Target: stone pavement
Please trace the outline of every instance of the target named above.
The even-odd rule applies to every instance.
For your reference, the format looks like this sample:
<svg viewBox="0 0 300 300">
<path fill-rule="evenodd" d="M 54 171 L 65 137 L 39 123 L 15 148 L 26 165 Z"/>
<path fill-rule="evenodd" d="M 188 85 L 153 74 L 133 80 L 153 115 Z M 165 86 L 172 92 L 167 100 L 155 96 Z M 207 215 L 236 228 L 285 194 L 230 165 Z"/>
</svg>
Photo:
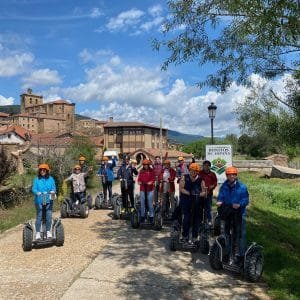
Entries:
<svg viewBox="0 0 300 300">
<path fill-rule="evenodd" d="M 66 300 L 73 299 L 269 299 L 265 292 L 264 284 L 247 283 L 240 277 L 224 271 L 216 272 L 211 269 L 208 262 L 208 256 L 199 253 L 181 252 L 172 252 L 168 249 L 169 233 L 169 228 L 165 226 L 161 232 L 148 229 L 132 229 L 129 222 L 116 220 L 113 224 L 111 230 L 115 232 L 114 238 L 110 240 L 106 246 L 94 260 L 73 282 L 62 298 Z M 107 232 L 107 226 L 102 229 L 98 227 L 99 236 L 103 237 Z"/>
</svg>

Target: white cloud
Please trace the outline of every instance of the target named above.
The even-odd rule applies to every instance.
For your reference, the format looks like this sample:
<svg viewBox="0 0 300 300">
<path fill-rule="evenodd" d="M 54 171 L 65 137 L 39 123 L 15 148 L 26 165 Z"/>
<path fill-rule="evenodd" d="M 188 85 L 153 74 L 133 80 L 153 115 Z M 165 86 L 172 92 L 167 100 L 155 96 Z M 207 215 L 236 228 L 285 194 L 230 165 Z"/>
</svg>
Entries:
<svg viewBox="0 0 300 300">
<path fill-rule="evenodd" d="M 148 13 L 153 17 L 155 17 L 160 16 L 163 10 L 162 6 L 160 5 L 155 5 L 153 6 L 148 9 Z"/>
<path fill-rule="evenodd" d="M 30 53 L 21 53 L 19 54 L 13 54 L 8 56 L 2 57 L 0 57 L 0 77 L 10 77 L 19 75 L 25 72 L 33 61 L 34 60 L 34 56 Z"/>
<path fill-rule="evenodd" d="M 113 18 L 111 18 L 106 26 L 109 31 L 115 31 L 120 30 L 120 29 L 125 31 L 128 27 L 133 26 L 139 23 L 141 19 L 141 18 L 144 14 L 144 12 L 140 10 L 136 9 L 130 9 L 130 10 L 120 13 L 117 17 Z"/>
<path fill-rule="evenodd" d="M 170 84 L 167 77 L 167 73 L 161 72 L 159 68 L 147 69 L 143 67 L 121 64 L 119 56 L 106 57 L 106 62 L 86 70 L 86 81 L 76 86 L 73 86 L 66 89 L 61 89 L 60 93 L 67 99 L 71 99 L 76 103 L 93 101 L 98 103 L 99 110 L 86 110 L 79 113 L 99 119 L 107 119 L 110 115 L 114 116 L 115 120 L 126 121 L 139 121 L 151 124 L 158 125 L 160 117 L 163 117 L 164 126 L 170 129 L 188 133 L 201 134 L 206 136 L 210 136 L 210 122 L 207 109 L 208 105 L 212 102 L 216 103 L 217 107 L 217 115 L 214 124 L 215 134 L 219 136 L 225 135 L 228 133 L 240 133 L 233 110 L 237 101 L 241 101 L 248 92 L 248 88 L 234 84 L 223 94 L 212 91 L 208 91 L 204 95 L 200 95 L 199 89 L 195 86 L 191 86 L 182 79 L 177 79 Z"/>
<path fill-rule="evenodd" d="M 14 99 L 13 97 L 9 97 L 7 98 L 1 95 L 0 96 L 0 105 L 12 105 L 14 103 Z"/>
<path fill-rule="evenodd" d="M 24 82 L 23 88 L 36 86 L 47 85 L 51 85 L 60 84 L 62 81 L 57 71 L 46 68 L 47 69 L 42 69 L 36 70 L 32 72 L 21 80 Z"/>
<path fill-rule="evenodd" d="M 98 8 L 93 8 L 90 15 L 91 18 L 97 18 L 102 15 L 104 14 L 100 11 L 100 9 Z"/>
<path fill-rule="evenodd" d="M 144 23 L 139 27 L 144 31 L 149 31 L 153 28 L 155 28 L 159 27 L 162 23 L 164 19 L 163 17 L 156 17 L 151 21 L 149 21 Z"/>
</svg>

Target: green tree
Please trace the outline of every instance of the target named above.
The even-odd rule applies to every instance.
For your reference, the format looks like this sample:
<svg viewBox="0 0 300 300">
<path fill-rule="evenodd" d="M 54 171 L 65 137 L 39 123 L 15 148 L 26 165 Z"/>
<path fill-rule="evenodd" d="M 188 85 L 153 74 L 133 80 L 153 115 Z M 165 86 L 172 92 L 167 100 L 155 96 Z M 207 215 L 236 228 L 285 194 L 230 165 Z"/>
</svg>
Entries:
<svg viewBox="0 0 300 300">
<path fill-rule="evenodd" d="M 299 65 L 300 8 L 298 0 L 271 0 L 265 1 L 259 0 L 255 1 L 251 0 L 170 0 L 168 3 L 170 14 L 163 27 L 164 38 L 160 40 L 154 38 L 153 43 L 154 49 L 166 48 L 171 53 L 164 62 L 162 68 L 167 69 L 170 64 L 180 64 L 188 62 L 195 62 L 200 66 L 211 63 L 216 64 L 216 71 L 211 73 L 200 85 L 206 84 L 224 90 L 235 80 L 244 84 L 249 74 L 256 73 L 260 74 L 264 77 L 271 78 L 282 73 L 295 71 Z"/>
<path fill-rule="evenodd" d="M 189 144 L 183 146 L 182 152 L 191 153 L 195 156 L 196 159 L 200 159 L 205 157 L 206 153 L 206 145 L 210 143 L 210 139 L 208 138 L 204 138 L 198 141 L 195 141 Z"/>
</svg>

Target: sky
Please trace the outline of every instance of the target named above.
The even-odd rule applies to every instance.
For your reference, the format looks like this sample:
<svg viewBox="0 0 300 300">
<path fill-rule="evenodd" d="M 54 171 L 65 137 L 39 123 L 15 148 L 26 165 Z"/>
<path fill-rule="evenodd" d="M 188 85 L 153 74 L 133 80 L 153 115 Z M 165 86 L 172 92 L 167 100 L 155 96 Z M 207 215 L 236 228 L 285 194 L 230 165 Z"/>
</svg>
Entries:
<svg viewBox="0 0 300 300">
<path fill-rule="evenodd" d="M 233 110 L 237 102 L 242 101 L 249 92 L 246 87 L 233 83 L 226 93 L 221 94 L 210 88 L 200 89 L 196 84 L 207 76 L 209 67 L 200 67 L 191 63 L 179 66 L 172 66 L 166 71 L 161 71 L 161 66 L 168 53 L 164 50 L 157 52 L 152 49 L 151 42 L 152 38 L 162 38 L 162 23 L 168 16 L 166 1 L 144 0 L 15 0 L 0 0 L 0 105 L 20 104 L 20 94 L 31 88 L 34 94 L 43 95 L 45 101 L 64 99 L 76 104 L 76 113 L 100 120 L 107 120 L 112 116 L 115 121 L 138 121 L 159 126 L 161 117 L 164 128 L 191 134 L 210 136 L 210 124 L 207 108 L 212 101 L 218 106 L 214 125 L 214 136 L 222 136 L 233 133 L 239 135 L 240 130 Z M 279 90 L 282 86 L 282 79 L 272 82 Z M 257 82 L 261 81 L 260 77 L 254 74 L 250 77 Z"/>
</svg>

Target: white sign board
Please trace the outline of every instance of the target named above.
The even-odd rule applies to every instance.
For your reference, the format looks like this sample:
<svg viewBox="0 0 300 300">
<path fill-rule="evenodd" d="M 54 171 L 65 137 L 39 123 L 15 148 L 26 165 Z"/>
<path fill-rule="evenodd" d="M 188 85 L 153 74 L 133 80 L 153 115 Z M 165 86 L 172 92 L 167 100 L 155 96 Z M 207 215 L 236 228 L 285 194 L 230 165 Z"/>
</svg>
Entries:
<svg viewBox="0 0 300 300">
<path fill-rule="evenodd" d="M 218 181 L 218 183 L 223 183 L 226 179 L 225 169 L 229 166 L 232 166 L 232 146 L 230 145 L 206 145 L 206 159 L 210 161 L 211 163 L 211 170 L 214 171 L 217 177 Z"/>
</svg>

